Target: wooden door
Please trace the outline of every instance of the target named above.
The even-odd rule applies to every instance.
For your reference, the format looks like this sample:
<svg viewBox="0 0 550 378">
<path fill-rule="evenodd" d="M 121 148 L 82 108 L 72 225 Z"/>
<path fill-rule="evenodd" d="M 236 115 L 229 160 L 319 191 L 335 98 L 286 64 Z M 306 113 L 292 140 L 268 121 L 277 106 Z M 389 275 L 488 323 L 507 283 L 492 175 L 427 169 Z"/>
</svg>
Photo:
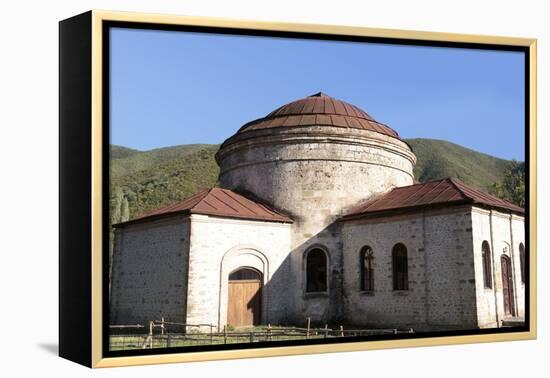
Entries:
<svg viewBox="0 0 550 378">
<path fill-rule="evenodd" d="M 506 315 L 510 315 L 515 316 L 515 308 L 513 296 L 513 278 L 511 266 L 511 261 L 509 257 L 505 256 L 501 256 L 501 260 L 503 292 L 504 311 Z"/>
<path fill-rule="evenodd" d="M 258 325 L 261 321 L 261 301 L 262 287 L 261 274 L 255 270 L 244 268 L 230 274 L 228 282 L 228 302 L 227 323 L 234 326 Z"/>
</svg>

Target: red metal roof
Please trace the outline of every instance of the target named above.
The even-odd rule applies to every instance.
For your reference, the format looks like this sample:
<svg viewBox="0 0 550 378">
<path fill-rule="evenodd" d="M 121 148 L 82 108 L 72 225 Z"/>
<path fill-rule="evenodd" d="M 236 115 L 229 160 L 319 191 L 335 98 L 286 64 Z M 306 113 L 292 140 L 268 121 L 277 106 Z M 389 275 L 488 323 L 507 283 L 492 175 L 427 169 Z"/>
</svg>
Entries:
<svg viewBox="0 0 550 378">
<path fill-rule="evenodd" d="M 308 126 L 328 126 L 361 129 L 373 131 L 394 137 L 399 138 L 398 133 L 389 127 L 373 119 L 368 113 L 357 107 L 319 92 L 313 95 L 292 102 L 282 106 L 270 113 L 265 117 L 250 122 L 246 124 L 239 129 L 238 133 L 254 130 L 283 127 Z"/>
<path fill-rule="evenodd" d="M 218 188 L 210 188 L 197 193 L 181 201 L 155 210 L 145 214 L 141 217 L 125 222 L 113 226 L 117 227 L 122 226 L 127 224 L 156 219 L 167 215 L 176 214 L 199 214 L 235 218 L 290 223 L 294 222 L 288 217 L 278 213 L 262 204 L 247 198 L 230 190 Z"/>
<path fill-rule="evenodd" d="M 467 185 L 456 179 L 448 178 L 447 179 L 439 180 L 408 186 L 395 188 L 389 192 L 381 196 L 356 207 L 341 219 L 343 220 L 354 219 L 370 215 L 396 211 L 401 210 L 409 210 L 434 206 L 462 204 L 477 204 L 486 207 L 494 208 L 511 212 L 523 214 L 525 209 L 477 189 Z"/>
</svg>

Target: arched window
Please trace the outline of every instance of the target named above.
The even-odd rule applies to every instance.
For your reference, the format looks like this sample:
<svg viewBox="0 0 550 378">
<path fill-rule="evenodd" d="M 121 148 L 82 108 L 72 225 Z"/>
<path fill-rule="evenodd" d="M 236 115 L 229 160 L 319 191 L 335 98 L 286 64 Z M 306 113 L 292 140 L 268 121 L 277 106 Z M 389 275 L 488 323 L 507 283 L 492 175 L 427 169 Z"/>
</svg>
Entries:
<svg viewBox="0 0 550 378">
<path fill-rule="evenodd" d="M 491 267 L 491 253 L 489 244 L 487 241 L 483 241 L 482 246 L 482 260 L 483 274 L 484 284 L 485 288 L 492 288 Z"/>
<path fill-rule="evenodd" d="M 366 246 L 361 249 L 360 254 L 361 283 L 361 291 L 374 291 L 374 276 L 373 263 L 374 257 L 372 247 Z"/>
<path fill-rule="evenodd" d="M 327 257 L 324 251 L 318 248 L 308 251 L 306 258 L 306 292 L 327 292 Z"/>
<path fill-rule="evenodd" d="M 393 247 L 392 252 L 393 281 L 393 286 L 394 290 L 408 290 L 408 266 L 407 249 L 404 244 L 398 243 Z"/>
<path fill-rule="evenodd" d="M 522 283 L 525 283 L 525 248 L 523 243 L 520 243 L 519 248 L 520 260 L 521 280 Z"/>
</svg>

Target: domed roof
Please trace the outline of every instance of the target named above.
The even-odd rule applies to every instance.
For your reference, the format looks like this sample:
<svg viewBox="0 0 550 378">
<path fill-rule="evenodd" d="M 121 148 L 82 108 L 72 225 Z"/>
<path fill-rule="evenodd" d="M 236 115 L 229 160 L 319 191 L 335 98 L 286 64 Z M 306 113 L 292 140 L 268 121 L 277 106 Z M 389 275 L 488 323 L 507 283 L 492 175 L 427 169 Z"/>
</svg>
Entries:
<svg viewBox="0 0 550 378">
<path fill-rule="evenodd" d="M 392 137 L 399 138 L 398 133 L 389 127 L 375 120 L 367 113 L 358 107 L 319 92 L 310 96 L 294 101 L 282 106 L 268 114 L 266 117 L 249 122 L 240 128 L 237 134 L 254 130 L 284 127 L 307 126 L 325 126 L 349 128 L 368 130 L 387 135 Z"/>
</svg>

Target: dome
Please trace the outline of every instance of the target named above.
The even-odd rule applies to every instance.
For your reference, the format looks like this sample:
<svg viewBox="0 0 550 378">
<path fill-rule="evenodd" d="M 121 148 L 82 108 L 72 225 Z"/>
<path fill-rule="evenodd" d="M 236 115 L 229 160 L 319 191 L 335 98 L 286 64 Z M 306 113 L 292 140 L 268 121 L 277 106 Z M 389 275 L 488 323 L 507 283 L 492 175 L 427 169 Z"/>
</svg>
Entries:
<svg viewBox="0 0 550 378">
<path fill-rule="evenodd" d="M 375 120 L 367 113 L 363 110 L 355 106 L 327 95 L 321 92 L 310 96 L 291 102 L 278 108 L 270 113 L 265 117 L 249 122 L 240 128 L 237 134 L 255 130 L 288 127 L 326 126 L 335 127 L 369 130 L 393 137 L 399 138 L 398 133 L 389 127 Z"/>
<path fill-rule="evenodd" d="M 321 93 L 317 94 L 283 105 L 263 118 L 245 124 L 232 136 L 223 142 L 215 156 L 220 169 L 219 178 L 220 187 L 230 190 L 269 205 L 274 209 L 291 217 L 296 223 L 300 233 L 294 240 L 298 242 L 303 235 L 315 235 L 359 203 L 386 192 L 393 187 L 412 185 L 414 178 L 413 169 L 417 159 L 405 141 L 401 140 L 394 130 L 374 120 L 369 114 L 354 106 Z"/>
</svg>

